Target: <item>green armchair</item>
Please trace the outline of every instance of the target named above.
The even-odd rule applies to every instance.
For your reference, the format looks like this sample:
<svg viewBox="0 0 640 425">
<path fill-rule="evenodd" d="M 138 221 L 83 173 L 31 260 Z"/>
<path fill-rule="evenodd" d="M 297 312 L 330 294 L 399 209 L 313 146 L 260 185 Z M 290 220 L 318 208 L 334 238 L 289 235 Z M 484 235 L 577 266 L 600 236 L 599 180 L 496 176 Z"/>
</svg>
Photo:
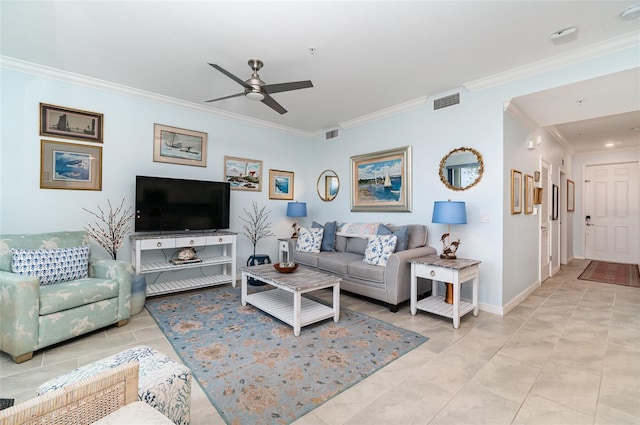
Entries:
<svg viewBox="0 0 640 425">
<path fill-rule="evenodd" d="M 89 244 L 89 235 L 84 231 L 72 231 L 35 234 L 12 234 L 0 235 L 0 350 L 9 354 L 17 364 L 32 359 L 33 352 L 56 343 L 114 324 L 121 326 L 126 324 L 130 316 L 131 283 L 133 272 L 132 264 L 122 261 L 88 258 L 88 276 L 56 283 L 44 284 L 36 277 L 12 272 L 12 249 L 29 250 L 72 248 Z"/>
</svg>

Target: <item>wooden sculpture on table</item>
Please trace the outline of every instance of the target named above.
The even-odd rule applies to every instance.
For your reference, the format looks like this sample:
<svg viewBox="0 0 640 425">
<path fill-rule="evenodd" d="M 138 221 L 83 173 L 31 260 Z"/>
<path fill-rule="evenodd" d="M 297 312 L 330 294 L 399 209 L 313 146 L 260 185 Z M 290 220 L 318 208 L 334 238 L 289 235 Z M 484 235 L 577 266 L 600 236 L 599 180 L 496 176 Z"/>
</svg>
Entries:
<svg viewBox="0 0 640 425">
<path fill-rule="evenodd" d="M 450 233 L 444 233 L 441 238 L 441 242 L 443 243 L 443 249 L 442 254 L 439 256 L 444 259 L 457 259 L 456 252 L 460 243 L 460 239 L 459 239 L 450 243 L 449 242 Z"/>
</svg>

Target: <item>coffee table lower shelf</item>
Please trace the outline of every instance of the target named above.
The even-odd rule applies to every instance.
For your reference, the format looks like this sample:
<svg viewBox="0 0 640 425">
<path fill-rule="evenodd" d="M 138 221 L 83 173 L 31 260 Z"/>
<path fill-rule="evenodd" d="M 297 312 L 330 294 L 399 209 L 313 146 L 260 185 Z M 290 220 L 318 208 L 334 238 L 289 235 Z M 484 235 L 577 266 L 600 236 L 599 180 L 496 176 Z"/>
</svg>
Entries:
<svg viewBox="0 0 640 425">
<path fill-rule="evenodd" d="M 296 324 L 294 318 L 294 294 L 280 289 L 275 289 L 263 291 L 247 295 L 246 302 L 286 323 L 295 328 Z M 300 322 L 298 326 L 305 326 L 335 316 L 335 312 L 333 308 L 301 296 Z"/>
</svg>

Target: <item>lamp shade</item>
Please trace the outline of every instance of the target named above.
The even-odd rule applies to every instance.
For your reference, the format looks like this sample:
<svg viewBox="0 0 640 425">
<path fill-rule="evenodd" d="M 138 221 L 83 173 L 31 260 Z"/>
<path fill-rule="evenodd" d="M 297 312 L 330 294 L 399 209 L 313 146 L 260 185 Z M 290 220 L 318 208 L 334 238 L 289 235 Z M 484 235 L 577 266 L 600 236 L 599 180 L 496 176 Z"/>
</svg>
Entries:
<svg viewBox="0 0 640 425">
<path fill-rule="evenodd" d="M 432 219 L 432 223 L 455 224 L 467 224 L 465 202 L 459 201 L 435 201 L 434 204 Z"/>
<path fill-rule="evenodd" d="M 286 215 L 289 217 L 306 217 L 307 213 L 306 202 L 289 202 L 287 207 L 287 211 Z"/>
</svg>

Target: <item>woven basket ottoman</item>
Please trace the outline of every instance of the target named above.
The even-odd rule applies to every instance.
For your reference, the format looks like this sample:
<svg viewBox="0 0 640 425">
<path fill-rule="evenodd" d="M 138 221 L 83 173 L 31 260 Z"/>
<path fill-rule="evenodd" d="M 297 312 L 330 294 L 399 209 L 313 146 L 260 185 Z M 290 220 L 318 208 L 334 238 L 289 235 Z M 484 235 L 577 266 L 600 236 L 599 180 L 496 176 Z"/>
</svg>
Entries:
<svg viewBox="0 0 640 425">
<path fill-rule="evenodd" d="M 183 365 L 174 361 L 165 355 L 146 346 L 138 346 L 70 371 L 44 383 L 38 389 L 38 396 L 76 381 L 133 360 L 137 360 L 139 364 L 138 399 L 145 402 L 159 411 L 177 425 L 188 425 L 190 421 L 191 384 L 192 374 L 191 370 Z"/>
</svg>

